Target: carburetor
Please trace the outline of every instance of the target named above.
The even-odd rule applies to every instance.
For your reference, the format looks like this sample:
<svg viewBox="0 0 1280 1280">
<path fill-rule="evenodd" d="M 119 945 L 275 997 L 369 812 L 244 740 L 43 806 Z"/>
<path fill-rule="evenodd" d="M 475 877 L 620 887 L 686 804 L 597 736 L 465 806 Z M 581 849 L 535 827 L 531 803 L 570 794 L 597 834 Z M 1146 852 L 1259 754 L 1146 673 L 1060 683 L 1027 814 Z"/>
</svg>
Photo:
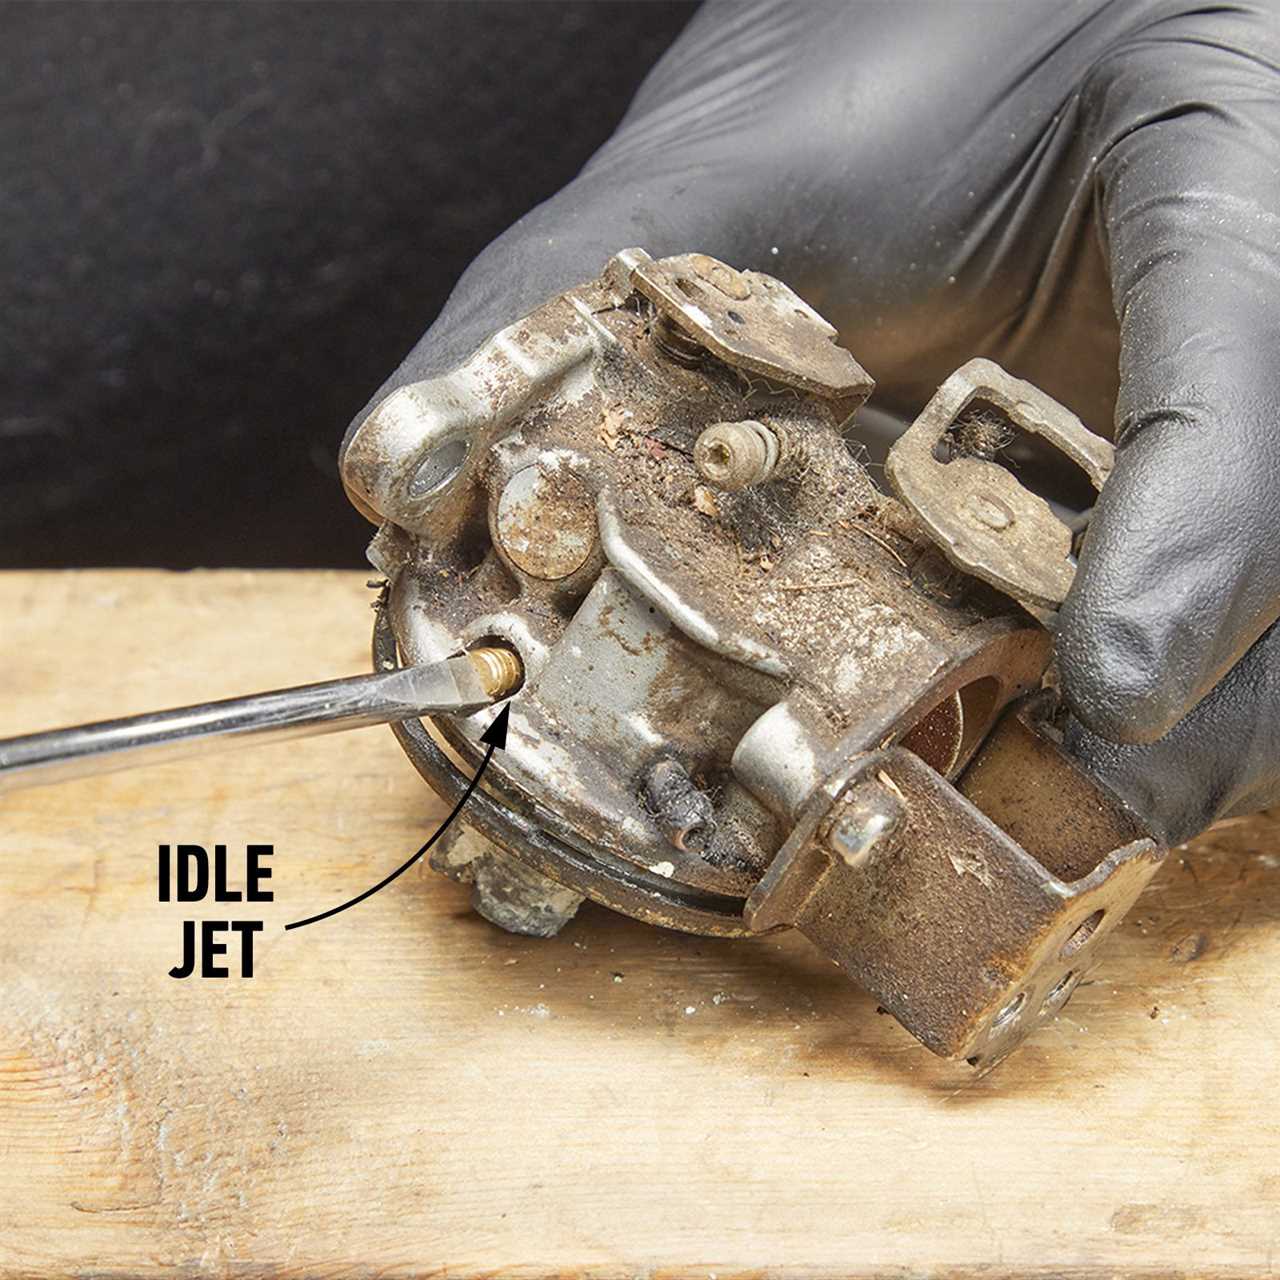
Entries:
<svg viewBox="0 0 1280 1280">
<path fill-rule="evenodd" d="M 725 937 L 796 927 L 933 1052 L 989 1067 L 1063 1005 L 1164 855 L 1136 818 L 1064 751 L 1049 670 L 1052 618 L 1074 575 L 1072 530 L 1000 461 L 1001 448 L 1020 433 L 1062 452 L 1101 488 L 1113 450 L 1046 394 L 980 359 L 956 371 L 891 450 L 885 470 L 896 497 L 877 489 L 859 458 L 854 415 L 874 383 L 814 309 L 778 280 L 694 253 L 656 261 L 633 248 L 615 255 L 599 278 L 556 297 L 488 341 L 456 372 L 395 390 L 351 434 L 342 457 L 343 482 L 357 507 L 380 526 L 369 559 L 387 578 L 373 637 L 376 666 L 428 663 L 477 647 L 517 654 L 524 681 L 509 702 L 509 741 L 431 861 L 436 870 L 472 883 L 476 909 L 513 932 L 553 935 L 587 898 L 656 925 Z M 431 788 L 455 802 L 467 788 L 487 715 L 395 724 L 400 743 Z"/>
</svg>

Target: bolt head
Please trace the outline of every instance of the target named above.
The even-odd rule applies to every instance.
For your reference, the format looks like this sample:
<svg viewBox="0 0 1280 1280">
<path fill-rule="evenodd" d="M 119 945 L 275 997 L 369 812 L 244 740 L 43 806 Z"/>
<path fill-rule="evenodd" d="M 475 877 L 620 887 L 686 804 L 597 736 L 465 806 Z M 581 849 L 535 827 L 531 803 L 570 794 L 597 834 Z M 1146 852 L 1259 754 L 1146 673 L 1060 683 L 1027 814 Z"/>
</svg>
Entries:
<svg viewBox="0 0 1280 1280">
<path fill-rule="evenodd" d="M 854 798 L 831 826 L 827 839 L 828 847 L 848 866 L 856 869 L 866 864 L 878 844 L 893 833 L 902 818 L 903 807 L 900 801 L 885 790 L 877 786 Z"/>
</svg>

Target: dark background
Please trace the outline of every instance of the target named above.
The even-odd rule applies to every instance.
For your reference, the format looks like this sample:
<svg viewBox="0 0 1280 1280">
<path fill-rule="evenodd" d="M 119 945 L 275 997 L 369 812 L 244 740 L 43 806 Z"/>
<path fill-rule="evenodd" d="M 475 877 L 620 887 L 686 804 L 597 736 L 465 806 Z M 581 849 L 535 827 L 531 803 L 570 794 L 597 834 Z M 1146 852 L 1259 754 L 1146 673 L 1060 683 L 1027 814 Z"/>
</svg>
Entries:
<svg viewBox="0 0 1280 1280">
<path fill-rule="evenodd" d="M 346 425 L 431 321 L 469 260 L 509 224 L 568 180 L 615 127 L 639 81 L 693 13 L 694 3 L 339 3 L 0 4 L 0 567 L 154 565 L 358 566 L 371 529 L 347 504 L 336 473 L 335 454 Z"/>
</svg>

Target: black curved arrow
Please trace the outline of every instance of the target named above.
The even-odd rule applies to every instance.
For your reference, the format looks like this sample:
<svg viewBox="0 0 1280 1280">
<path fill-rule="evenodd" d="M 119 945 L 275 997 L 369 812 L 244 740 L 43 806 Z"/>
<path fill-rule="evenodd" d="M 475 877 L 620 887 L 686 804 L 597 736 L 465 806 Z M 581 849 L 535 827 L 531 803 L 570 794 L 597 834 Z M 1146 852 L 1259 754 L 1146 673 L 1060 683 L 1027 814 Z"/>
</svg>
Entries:
<svg viewBox="0 0 1280 1280">
<path fill-rule="evenodd" d="M 379 882 L 353 898 L 335 907 L 309 917 L 286 924 L 285 929 L 290 930 L 326 919 L 360 903 L 391 883 L 406 871 L 428 851 L 454 820 L 469 798 L 484 772 L 495 750 L 506 748 L 510 704 L 508 702 L 499 712 L 481 736 L 480 741 L 487 744 L 486 754 L 463 794 L 445 820 L 421 848 L 416 851 L 410 858 Z"/>
</svg>

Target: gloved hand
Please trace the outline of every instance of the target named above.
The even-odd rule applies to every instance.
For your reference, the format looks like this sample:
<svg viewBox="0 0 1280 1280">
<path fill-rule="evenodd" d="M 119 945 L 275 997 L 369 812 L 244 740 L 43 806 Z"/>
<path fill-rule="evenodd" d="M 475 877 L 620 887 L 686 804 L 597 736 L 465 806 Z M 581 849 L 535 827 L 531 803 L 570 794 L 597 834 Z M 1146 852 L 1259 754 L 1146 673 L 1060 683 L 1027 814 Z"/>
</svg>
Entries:
<svg viewBox="0 0 1280 1280">
<path fill-rule="evenodd" d="M 1099 432 L 1114 427 L 1119 460 L 1096 511 L 1057 636 L 1062 688 L 1077 718 L 1070 743 L 1171 841 L 1182 840 L 1220 815 L 1264 806 L 1280 797 L 1280 565 L 1280 10 L 1262 3 L 1200 5 L 1189 0 L 984 5 L 790 2 L 706 5 L 646 81 L 619 130 L 571 184 L 493 243 L 466 272 L 443 313 L 381 392 L 455 367 L 485 338 L 558 292 L 595 275 L 616 249 L 638 244 L 657 257 L 695 249 L 784 279 L 839 328 L 841 341 L 876 378 L 878 404 L 910 418 L 954 367 L 983 354 L 1056 396 Z"/>
</svg>

